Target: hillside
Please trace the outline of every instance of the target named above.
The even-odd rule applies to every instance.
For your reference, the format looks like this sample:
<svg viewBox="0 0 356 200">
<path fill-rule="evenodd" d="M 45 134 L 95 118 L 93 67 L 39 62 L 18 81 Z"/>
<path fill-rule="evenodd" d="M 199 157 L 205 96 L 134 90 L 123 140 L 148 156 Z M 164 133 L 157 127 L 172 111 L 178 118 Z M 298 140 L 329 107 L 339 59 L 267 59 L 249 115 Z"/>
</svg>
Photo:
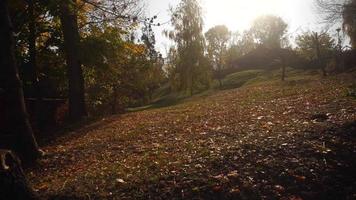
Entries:
<svg viewBox="0 0 356 200">
<path fill-rule="evenodd" d="M 64 135 L 44 148 L 48 155 L 34 167 L 26 171 L 32 186 L 44 196 L 53 199 L 295 199 L 352 199 L 356 197 L 356 159 L 356 102 L 354 94 L 356 79 L 355 72 L 321 79 L 318 75 L 302 76 L 298 74 L 289 74 L 288 81 L 281 83 L 277 78 L 267 81 L 262 77 L 254 77 L 239 88 L 220 91 L 216 90 L 208 94 L 187 99 L 173 106 L 134 112 L 105 119 Z"/>
</svg>

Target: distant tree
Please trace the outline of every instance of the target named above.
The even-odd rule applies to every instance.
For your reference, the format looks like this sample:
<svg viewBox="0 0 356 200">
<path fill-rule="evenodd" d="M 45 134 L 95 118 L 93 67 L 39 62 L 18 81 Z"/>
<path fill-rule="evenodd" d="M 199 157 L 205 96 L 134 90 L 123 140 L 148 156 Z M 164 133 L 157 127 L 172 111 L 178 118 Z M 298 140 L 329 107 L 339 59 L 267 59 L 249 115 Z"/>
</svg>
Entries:
<svg viewBox="0 0 356 200">
<path fill-rule="evenodd" d="M 257 17 L 259 18 L 255 19 L 250 30 L 250 31 L 254 38 L 257 43 L 264 46 L 268 48 L 280 48 L 284 46 L 283 43 L 286 42 L 285 33 L 286 35 L 288 25 L 283 20 L 281 17 L 279 17 L 271 15 L 264 15 L 266 16 Z"/>
<path fill-rule="evenodd" d="M 324 76 L 326 75 L 326 69 L 325 71 L 326 63 L 327 59 L 331 57 L 335 46 L 335 42 L 333 38 L 328 34 L 325 32 L 321 33 L 315 32 L 306 32 L 301 35 L 297 36 L 296 41 L 297 46 L 297 50 L 299 54 L 306 58 L 310 61 L 314 61 L 317 65 L 322 71 Z"/>
<path fill-rule="evenodd" d="M 17 67 L 17 63 L 15 59 L 14 47 L 15 43 L 13 36 L 14 34 L 10 19 L 7 5 L 7 1 L 0 1 L 0 58 L 0 134 L 0 148 L 8 148 L 13 150 L 19 154 L 22 159 L 32 161 L 39 157 L 41 155 L 36 141 L 34 137 L 32 128 L 30 124 L 25 105 L 22 86 Z"/>
<path fill-rule="evenodd" d="M 170 92 L 174 91 L 175 89 L 179 88 L 180 82 L 179 84 L 179 79 L 176 66 L 176 63 L 178 63 L 178 54 L 177 49 L 173 46 L 171 46 L 167 52 L 167 55 L 165 61 L 165 69 L 169 83 L 170 88 Z"/>
<path fill-rule="evenodd" d="M 203 33 L 202 34 L 203 26 L 202 10 L 197 0 L 182 0 L 176 8 L 172 10 L 172 15 L 171 22 L 174 30 L 166 33 L 167 36 L 175 42 L 175 47 L 177 50 L 177 57 L 175 65 L 175 70 L 176 76 L 179 80 L 179 90 L 189 91 L 190 95 L 192 95 L 195 89 L 199 88 L 199 86 L 209 87 L 210 79 L 209 67 L 206 63 L 206 60 L 204 54 L 205 43 Z"/>
<path fill-rule="evenodd" d="M 228 46 L 226 58 L 226 65 L 230 68 L 232 68 L 237 60 L 242 56 L 246 55 L 247 54 L 256 48 L 257 44 L 256 44 L 252 35 L 250 31 L 246 31 L 241 34 L 239 32 L 233 33 L 231 38 L 230 43 Z"/>
<path fill-rule="evenodd" d="M 213 68 L 216 72 L 216 76 L 219 81 L 220 87 L 222 87 L 223 71 L 226 66 L 227 46 L 231 36 L 230 32 L 226 26 L 222 25 L 218 25 L 208 30 L 205 34 L 207 45 L 207 49 L 209 61 L 212 63 Z"/>
<path fill-rule="evenodd" d="M 147 90 L 147 94 L 150 102 L 153 100 L 153 94 L 155 90 L 159 88 L 165 77 L 164 70 L 163 72 L 164 59 L 163 59 L 161 54 L 155 49 L 156 39 L 151 25 L 145 22 L 143 27 L 142 30 L 142 35 L 141 39 L 144 44 L 146 48 L 146 52 L 147 58 L 146 63 L 147 69 L 145 72 L 145 82 Z M 154 16 L 150 21 L 152 21 L 158 17 Z"/>
</svg>

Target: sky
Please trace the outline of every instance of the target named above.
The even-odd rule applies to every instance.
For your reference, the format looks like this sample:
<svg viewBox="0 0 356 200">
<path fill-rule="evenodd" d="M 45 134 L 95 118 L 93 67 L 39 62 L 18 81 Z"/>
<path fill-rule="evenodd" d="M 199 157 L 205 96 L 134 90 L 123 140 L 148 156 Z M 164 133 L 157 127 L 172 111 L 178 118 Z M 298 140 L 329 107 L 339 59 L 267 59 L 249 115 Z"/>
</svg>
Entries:
<svg viewBox="0 0 356 200">
<path fill-rule="evenodd" d="M 213 26 L 225 24 L 233 32 L 237 31 L 241 32 L 248 29 L 255 18 L 261 15 L 270 14 L 276 15 L 282 17 L 289 25 L 288 30 L 291 36 L 295 35 L 304 31 L 313 30 L 320 30 L 322 27 L 321 20 L 315 7 L 314 0 L 200 0 L 203 9 L 204 17 L 204 32 Z M 158 19 L 157 22 L 163 23 L 170 20 L 169 6 L 176 6 L 179 2 L 179 0 L 145 0 L 147 16 L 157 15 Z M 165 29 L 172 29 L 169 23 L 160 27 L 155 27 L 154 30 L 156 34 L 157 48 L 164 56 L 171 43 L 161 32 Z"/>
</svg>

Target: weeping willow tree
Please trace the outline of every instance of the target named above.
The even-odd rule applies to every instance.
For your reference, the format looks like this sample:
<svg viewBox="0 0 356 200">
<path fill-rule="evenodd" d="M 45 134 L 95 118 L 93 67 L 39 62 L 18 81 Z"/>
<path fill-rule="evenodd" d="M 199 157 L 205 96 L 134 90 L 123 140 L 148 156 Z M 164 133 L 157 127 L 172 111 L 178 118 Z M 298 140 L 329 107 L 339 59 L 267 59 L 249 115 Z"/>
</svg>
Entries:
<svg viewBox="0 0 356 200">
<path fill-rule="evenodd" d="M 174 9 L 171 9 L 172 14 L 171 23 L 174 28 L 172 31 L 166 31 L 166 35 L 175 42 L 175 47 L 177 51 L 177 59 L 175 59 L 174 68 L 174 76 L 178 83 L 178 89 L 181 91 L 189 91 L 191 96 L 195 90 L 201 87 L 209 87 L 211 74 L 208 62 L 204 55 L 205 43 L 203 33 L 203 22 L 201 6 L 197 0 L 182 0 L 178 6 Z"/>
</svg>

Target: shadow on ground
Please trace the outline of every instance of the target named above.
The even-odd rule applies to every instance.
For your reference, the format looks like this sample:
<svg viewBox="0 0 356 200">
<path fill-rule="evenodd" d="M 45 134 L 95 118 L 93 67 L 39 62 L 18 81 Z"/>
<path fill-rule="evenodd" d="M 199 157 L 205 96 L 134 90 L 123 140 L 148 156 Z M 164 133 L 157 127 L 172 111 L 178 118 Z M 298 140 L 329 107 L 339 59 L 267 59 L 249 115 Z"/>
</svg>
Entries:
<svg viewBox="0 0 356 200">
<path fill-rule="evenodd" d="M 202 163 L 203 167 L 195 166 L 200 169 L 188 169 L 176 175 L 161 176 L 157 179 L 147 180 L 122 187 L 108 196 L 102 196 L 93 194 L 86 196 L 53 196 L 49 199 L 57 200 L 68 199 L 168 199 L 239 199 L 243 200 L 258 199 L 287 199 L 291 200 L 308 199 L 324 199 L 328 200 L 337 199 L 356 199 L 356 176 L 355 172 L 356 166 L 356 121 L 346 123 L 341 126 L 321 127 L 310 130 L 306 130 L 302 133 L 289 138 L 285 138 L 275 143 L 267 140 L 261 141 L 255 144 L 244 144 L 232 148 L 222 154 L 219 158 Z M 229 137 L 238 140 L 239 134 Z"/>
</svg>

